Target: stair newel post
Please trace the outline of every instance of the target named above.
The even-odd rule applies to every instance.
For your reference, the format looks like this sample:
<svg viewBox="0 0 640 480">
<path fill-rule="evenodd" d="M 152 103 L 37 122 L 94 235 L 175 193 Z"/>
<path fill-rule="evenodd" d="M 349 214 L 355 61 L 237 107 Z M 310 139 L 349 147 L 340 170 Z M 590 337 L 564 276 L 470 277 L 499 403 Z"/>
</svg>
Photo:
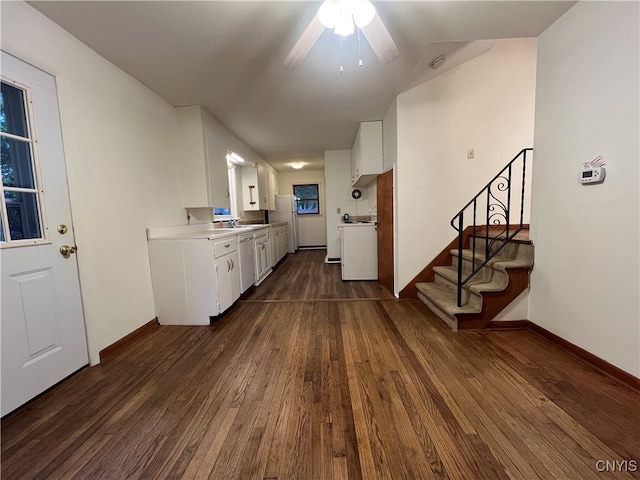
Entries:
<svg viewBox="0 0 640 480">
<path fill-rule="evenodd" d="M 458 230 L 459 234 L 458 243 L 458 257 L 457 280 L 457 306 L 460 307 L 462 306 L 462 272 L 463 258 L 462 254 L 463 248 L 463 217 L 464 213 L 461 211 L 458 218 Z"/>
</svg>

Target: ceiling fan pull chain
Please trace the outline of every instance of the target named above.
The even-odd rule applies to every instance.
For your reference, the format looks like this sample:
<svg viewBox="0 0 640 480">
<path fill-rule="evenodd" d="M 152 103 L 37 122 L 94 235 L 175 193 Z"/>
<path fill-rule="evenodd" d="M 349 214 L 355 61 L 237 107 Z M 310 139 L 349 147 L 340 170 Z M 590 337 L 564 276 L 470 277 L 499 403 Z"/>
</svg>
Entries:
<svg viewBox="0 0 640 480">
<path fill-rule="evenodd" d="M 343 40 L 341 36 L 339 36 L 339 56 L 340 64 L 339 73 L 343 73 L 344 72 L 343 65 Z"/>
<path fill-rule="evenodd" d="M 358 66 L 361 67 L 363 66 L 363 62 L 361 56 L 361 45 L 360 32 L 360 28 L 357 28 L 357 36 L 358 56 Z"/>
</svg>

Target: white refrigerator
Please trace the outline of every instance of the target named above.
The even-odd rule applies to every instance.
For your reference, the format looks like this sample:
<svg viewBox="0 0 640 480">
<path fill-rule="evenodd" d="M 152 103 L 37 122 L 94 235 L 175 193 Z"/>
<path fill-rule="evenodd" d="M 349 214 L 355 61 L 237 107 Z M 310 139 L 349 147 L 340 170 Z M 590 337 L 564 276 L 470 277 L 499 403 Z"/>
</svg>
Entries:
<svg viewBox="0 0 640 480">
<path fill-rule="evenodd" d="M 275 195 L 275 204 L 276 210 L 269 211 L 269 222 L 288 222 L 288 233 L 289 253 L 295 253 L 299 246 L 298 222 L 297 215 L 295 197 L 294 195 Z"/>
</svg>

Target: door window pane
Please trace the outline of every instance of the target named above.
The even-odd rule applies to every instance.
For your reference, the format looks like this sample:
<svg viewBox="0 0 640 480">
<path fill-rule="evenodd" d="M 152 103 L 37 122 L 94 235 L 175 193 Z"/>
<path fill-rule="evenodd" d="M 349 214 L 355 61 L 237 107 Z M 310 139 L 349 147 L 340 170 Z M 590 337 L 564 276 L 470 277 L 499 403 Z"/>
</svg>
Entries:
<svg viewBox="0 0 640 480">
<path fill-rule="evenodd" d="M 30 148 L 30 143 L 2 136 L 0 139 L 0 154 L 2 178 L 2 183 L 4 187 L 14 187 L 35 189 Z"/>
<path fill-rule="evenodd" d="M 29 129 L 29 114 L 28 91 L 14 84 L 1 81 L 0 102 L 0 162 L 2 182 L 0 199 L 4 199 L 1 215 L 2 228 L 0 239 L 4 246 L 14 241 L 30 240 L 43 238 L 43 227 L 41 223 L 39 182 L 34 147 L 34 140 Z"/>
<path fill-rule="evenodd" d="M 23 137 L 28 138 L 27 117 L 25 110 L 24 91 L 3 82 L 2 81 L 0 95 L 0 131 L 6 133 L 17 135 Z"/>
<path fill-rule="evenodd" d="M 37 194 L 11 191 L 5 191 L 5 199 L 10 236 L 12 240 L 17 240 L 41 238 L 41 231 L 38 211 Z"/>
</svg>

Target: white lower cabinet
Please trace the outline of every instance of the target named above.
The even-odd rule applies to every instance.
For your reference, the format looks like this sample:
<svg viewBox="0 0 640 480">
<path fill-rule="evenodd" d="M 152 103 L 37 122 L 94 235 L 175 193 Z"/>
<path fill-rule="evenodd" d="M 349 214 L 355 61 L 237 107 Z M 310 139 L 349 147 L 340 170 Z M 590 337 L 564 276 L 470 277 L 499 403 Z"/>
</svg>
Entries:
<svg viewBox="0 0 640 480">
<path fill-rule="evenodd" d="M 252 233 L 238 235 L 238 246 L 240 265 L 240 276 L 241 294 L 245 292 L 250 287 L 255 284 L 256 277 L 255 272 L 255 261 L 254 234 Z"/>
<path fill-rule="evenodd" d="M 218 307 L 219 312 L 223 312 L 229 308 L 240 296 L 240 265 L 238 251 L 238 241 L 236 237 L 214 241 L 214 247 L 217 279 Z"/>
<path fill-rule="evenodd" d="M 155 308 L 159 323 L 163 325 L 208 325 L 211 318 L 221 314 L 233 304 L 240 296 L 240 285 L 238 251 L 238 245 L 236 236 L 213 240 L 204 238 L 194 239 L 157 239 L 148 241 Z"/>
<path fill-rule="evenodd" d="M 273 234 L 272 243 L 272 262 L 273 266 L 280 262 L 288 252 L 289 247 L 288 236 L 288 225 L 284 225 L 276 227 L 272 227 Z"/>
<path fill-rule="evenodd" d="M 269 229 L 263 229 L 256 232 L 254 240 L 255 256 L 255 263 L 256 285 L 258 285 L 272 272 L 270 234 Z"/>
</svg>

